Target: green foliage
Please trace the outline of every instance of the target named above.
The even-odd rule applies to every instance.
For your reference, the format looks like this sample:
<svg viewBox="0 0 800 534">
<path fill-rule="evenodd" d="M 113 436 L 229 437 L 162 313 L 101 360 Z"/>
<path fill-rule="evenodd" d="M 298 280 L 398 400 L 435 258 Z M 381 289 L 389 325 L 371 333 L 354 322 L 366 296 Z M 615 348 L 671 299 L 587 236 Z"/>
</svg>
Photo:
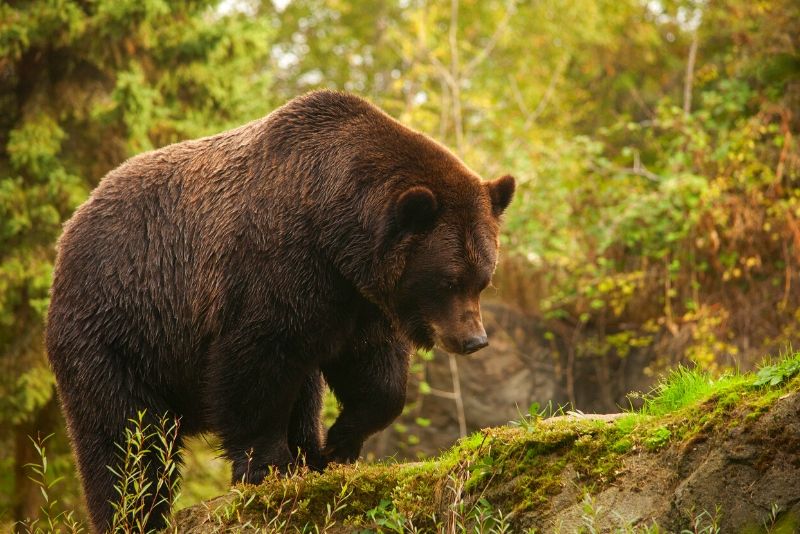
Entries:
<svg viewBox="0 0 800 534">
<path fill-rule="evenodd" d="M 796 335 L 798 295 L 790 279 L 797 266 L 794 241 L 799 160 L 792 112 L 799 88 L 784 77 L 796 67 L 796 61 L 775 61 L 787 70 L 775 79 L 757 75 L 777 50 L 762 47 L 767 42 L 783 51 L 776 34 L 800 23 L 800 10 L 789 2 L 751 3 L 736 2 L 702 5 L 697 37 L 701 51 L 688 99 L 676 90 L 644 94 L 626 79 L 639 69 L 640 87 L 657 78 L 642 61 L 619 73 L 616 97 L 624 95 L 639 108 L 606 115 L 610 103 L 603 93 L 586 106 L 599 111 L 590 129 L 573 122 L 569 132 L 583 135 L 553 136 L 525 146 L 534 157 L 526 175 L 508 218 L 508 242 L 529 265 L 519 276 L 543 279 L 536 294 L 523 296 L 539 300 L 533 308 L 554 322 L 554 331 L 572 327 L 583 335 L 575 349 L 578 356 L 626 355 L 630 347 L 651 345 L 664 335 L 687 335 L 679 354 L 712 371 L 731 364 L 750 343 L 746 362 L 752 364 L 758 351 L 777 349 Z M 631 26 L 636 33 L 646 28 L 671 34 L 682 52 L 660 46 L 659 54 L 674 54 L 661 65 L 684 69 L 691 31 L 668 21 L 682 10 L 695 9 L 695 4 L 667 3 L 652 9 L 644 21 Z M 734 32 L 718 27 L 733 11 L 753 22 L 746 29 L 752 41 L 734 43 Z M 750 299 L 760 300 L 757 325 L 749 321 L 754 309 L 737 304 Z M 609 72 L 628 60 L 614 55 L 602 57 Z M 650 16 L 662 21 L 649 28 Z M 651 51 L 644 45 L 640 50 L 645 56 Z"/>
<path fill-rule="evenodd" d="M 781 360 L 777 363 L 770 365 L 766 365 L 760 368 L 752 385 L 757 387 L 766 386 L 776 386 L 782 384 L 800 373 L 800 353 L 795 353 L 793 357 Z"/>
<path fill-rule="evenodd" d="M 683 366 L 679 366 L 668 372 L 667 376 L 660 381 L 651 394 L 645 397 L 645 402 L 642 412 L 654 415 L 661 415 L 673 412 L 710 394 L 714 387 L 714 380 L 709 373 L 697 368 L 690 369 Z"/>
<path fill-rule="evenodd" d="M 22 423 L 33 413 L 42 408 L 51 398 L 54 385 L 54 378 L 48 367 L 40 365 L 28 369 L 19 376 L 13 388 L 7 391 L 7 395 L 0 400 L 0 413 L 8 414 L 6 419 L 13 424 Z"/>
<path fill-rule="evenodd" d="M 669 441 L 673 433 L 666 427 L 658 427 L 651 432 L 649 436 L 645 439 L 644 443 L 647 449 L 651 451 L 657 450 L 665 446 Z"/>
<path fill-rule="evenodd" d="M 394 532 L 400 534 L 406 532 L 410 525 L 408 525 L 409 521 L 392 506 L 392 502 L 387 499 L 382 499 L 376 507 L 366 512 L 366 516 L 378 527 L 380 532 Z"/>
<path fill-rule="evenodd" d="M 177 442 L 178 444 L 179 421 L 163 415 L 154 425 L 148 422 L 144 411 L 138 413 L 136 418 L 129 420 L 130 426 L 125 429 L 125 442 L 116 444 L 119 450 L 119 461 L 117 465 L 108 467 L 118 480 L 115 489 L 117 500 L 112 503 L 114 510 L 111 532 L 141 532 L 149 534 L 145 527 L 162 505 L 171 508 L 179 496 Z"/>
<path fill-rule="evenodd" d="M 61 509 L 59 501 L 54 495 L 54 491 L 63 480 L 59 478 L 53 478 L 48 468 L 48 458 L 46 446 L 47 441 L 52 438 L 52 434 L 45 437 L 38 436 L 30 439 L 36 451 L 38 462 L 25 465 L 33 474 L 29 477 L 41 492 L 43 503 L 40 509 L 40 516 L 18 525 L 19 532 L 27 534 L 48 534 L 56 532 L 67 532 L 78 534 L 85 530 L 77 518 L 74 510 L 67 510 Z"/>
</svg>

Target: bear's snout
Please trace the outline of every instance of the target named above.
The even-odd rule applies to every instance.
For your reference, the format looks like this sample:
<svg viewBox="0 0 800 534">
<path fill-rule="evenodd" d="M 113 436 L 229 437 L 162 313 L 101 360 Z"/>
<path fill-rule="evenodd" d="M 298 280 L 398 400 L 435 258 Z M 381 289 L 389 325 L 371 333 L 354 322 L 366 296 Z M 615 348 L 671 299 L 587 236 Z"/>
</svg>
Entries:
<svg viewBox="0 0 800 534">
<path fill-rule="evenodd" d="M 476 336 L 469 338 L 463 342 L 463 354 L 471 354 L 489 345 L 487 335 L 483 334 L 485 335 Z"/>
<path fill-rule="evenodd" d="M 448 352 L 458 354 L 471 354 L 489 345 L 488 337 L 481 321 L 470 321 L 466 324 L 452 325 L 451 329 L 446 327 L 441 329 L 436 328 L 439 340 L 439 345 Z M 471 328 L 463 328 L 468 325 Z"/>
</svg>

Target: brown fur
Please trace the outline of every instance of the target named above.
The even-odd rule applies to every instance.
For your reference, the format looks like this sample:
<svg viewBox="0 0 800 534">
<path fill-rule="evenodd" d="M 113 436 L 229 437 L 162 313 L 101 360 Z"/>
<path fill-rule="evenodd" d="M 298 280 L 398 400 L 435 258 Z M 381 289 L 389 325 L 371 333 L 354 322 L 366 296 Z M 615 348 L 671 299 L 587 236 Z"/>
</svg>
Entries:
<svg viewBox="0 0 800 534">
<path fill-rule="evenodd" d="M 469 352 L 486 344 L 478 300 L 496 265 L 498 218 L 513 196 L 514 182 L 509 176 L 485 184 L 443 146 L 407 128 L 362 99 L 323 90 L 295 99 L 266 117 L 220 135 L 176 144 L 137 156 L 108 174 L 68 223 L 60 242 L 48 321 L 47 346 L 75 448 L 93 524 L 98 531 L 111 523 L 115 479 L 107 466 L 116 465 L 115 444 L 122 441 L 129 418 L 145 408 L 150 422 L 164 414 L 181 418 L 181 437 L 207 431 L 219 433 L 224 453 L 234 464 L 234 480 L 261 481 L 270 466 L 285 467 L 301 453 L 312 467 L 321 469 L 330 461 L 354 461 L 366 436 L 388 425 L 403 408 L 408 356 L 414 346 L 431 347 L 436 340 L 454 352 Z M 342 413 L 322 446 L 319 415 L 323 375 L 341 403 Z M 160 505 L 150 526 L 162 526 Z"/>
</svg>

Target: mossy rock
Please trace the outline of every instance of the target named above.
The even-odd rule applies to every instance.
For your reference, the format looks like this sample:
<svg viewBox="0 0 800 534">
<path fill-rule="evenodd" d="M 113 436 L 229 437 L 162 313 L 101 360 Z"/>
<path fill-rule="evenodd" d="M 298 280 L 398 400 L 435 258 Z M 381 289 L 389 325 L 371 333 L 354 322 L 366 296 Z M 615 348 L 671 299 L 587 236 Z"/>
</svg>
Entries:
<svg viewBox="0 0 800 534">
<path fill-rule="evenodd" d="M 590 527 L 600 532 L 631 531 L 670 532 L 700 525 L 720 528 L 722 532 L 756 532 L 765 525 L 772 525 L 772 532 L 794 532 L 800 513 L 800 379 L 796 378 L 778 387 L 756 388 L 746 380 L 735 380 L 674 411 L 659 416 L 642 413 L 607 416 L 570 415 L 548 419 L 530 419 L 519 425 L 487 429 L 462 440 L 438 458 L 423 462 L 359 464 L 331 467 L 321 474 L 301 470 L 288 476 L 271 475 L 260 486 L 238 486 L 228 495 L 179 512 L 174 521 L 178 531 L 196 533 L 250 531 L 315 532 L 408 532 L 467 531 L 483 524 L 486 532 L 508 526 L 508 531 L 573 532 Z"/>
</svg>

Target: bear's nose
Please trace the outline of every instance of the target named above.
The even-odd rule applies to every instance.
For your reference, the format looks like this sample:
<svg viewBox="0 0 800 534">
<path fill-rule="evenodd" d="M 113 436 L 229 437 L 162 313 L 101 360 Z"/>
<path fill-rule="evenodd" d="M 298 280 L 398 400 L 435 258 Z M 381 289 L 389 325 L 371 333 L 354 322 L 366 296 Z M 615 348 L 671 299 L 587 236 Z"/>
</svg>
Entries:
<svg viewBox="0 0 800 534">
<path fill-rule="evenodd" d="M 470 354 L 487 346 L 488 346 L 488 339 L 486 335 L 480 336 L 475 336 L 466 340 L 463 344 L 464 354 Z"/>
</svg>

